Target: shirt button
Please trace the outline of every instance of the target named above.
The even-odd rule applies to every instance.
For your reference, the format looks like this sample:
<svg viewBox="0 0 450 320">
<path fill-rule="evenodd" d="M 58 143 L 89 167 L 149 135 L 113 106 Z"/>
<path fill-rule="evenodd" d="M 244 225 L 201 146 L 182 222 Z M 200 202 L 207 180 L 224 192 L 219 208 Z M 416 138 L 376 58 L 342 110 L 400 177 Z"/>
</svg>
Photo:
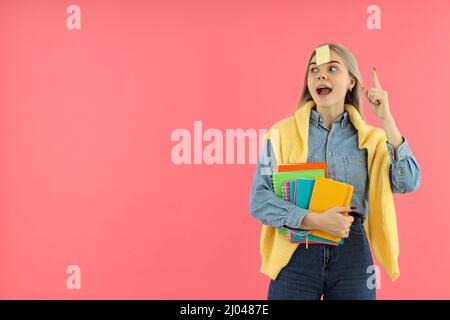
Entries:
<svg viewBox="0 0 450 320">
<path fill-rule="evenodd" d="M 401 174 L 401 170 L 399 168 L 397 171 L 398 176 L 399 175 Z"/>
<path fill-rule="evenodd" d="M 331 152 L 329 150 L 327 153 L 328 156 L 331 156 Z"/>
</svg>

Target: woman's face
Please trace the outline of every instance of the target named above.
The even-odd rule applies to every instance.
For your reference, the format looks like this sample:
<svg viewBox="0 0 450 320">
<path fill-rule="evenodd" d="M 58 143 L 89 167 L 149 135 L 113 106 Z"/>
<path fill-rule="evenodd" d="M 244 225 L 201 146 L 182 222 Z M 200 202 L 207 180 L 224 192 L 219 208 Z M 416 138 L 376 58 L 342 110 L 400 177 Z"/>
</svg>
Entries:
<svg viewBox="0 0 450 320">
<path fill-rule="evenodd" d="M 344 104 L 346 92 L 356 84 L 355 78 L 351 77 L 347 68 L 342 58 L 335 51 L 330 49 L 330 62 L 316 66 L 316 56 L 313 56 L 310 63 L 308 73 L 308 88 L 311 95 L 317 106 L 330 108 L 333 107 L 341 108 Z M 330 88 L 328 89 L 318 90 L 324 86 Z"/>
</svg>

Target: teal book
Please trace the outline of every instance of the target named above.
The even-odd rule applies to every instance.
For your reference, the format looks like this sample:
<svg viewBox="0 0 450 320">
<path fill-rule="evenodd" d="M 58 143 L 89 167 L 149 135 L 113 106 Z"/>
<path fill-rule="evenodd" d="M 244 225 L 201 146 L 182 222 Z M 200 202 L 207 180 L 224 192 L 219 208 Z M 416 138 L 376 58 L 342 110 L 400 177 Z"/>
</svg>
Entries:
<svg viewBox="0 0 450 320">
<path fill-rule="evenodd" d="M 321 169 L 317 170 L 309 170 L 293 171 L 277 172 L 273 172 L 272 176 L 274 192 L 279 198 L 284 199 L 283 185 L 285 180 L 294 180 L 298 178 L 305 178 L 314 179 L 318 176 L 321 177 L 325 177 L 325 172 Z"/>
<path fill-rule="evenodd" d="M 310 202 L 312 193 L 314 187 L 315 179 L 311 179 L 299 178 L 295 181 L 296 183 L 294 189 L 295 194 L 294 196 L 295 204 L 300 207 L 306 209 L 310 208 L 309 207 Z"/>
<path fill-rule="evenodd" d="M 285 190 L 284 186 L 284 182 L 288 180 L 294 180 L 298 178 L 306 178 L 313 179 L 316 177 L 325 177 L 325 170 L 321 169 L 315 170 L 301 170 L 293 171 L 273 172 L 272 177 L 272 183 L 275 194 L 281 199 L 285 199 L 284 190 Z M 279 228 L 277 230 L 280 234 L 287 235 L 290 233 L 287 230 Z"/>
<path fill-rule="evenodd" d="M 295 181 L 289 181 L 290 198 L 290 202 L 294 203 L 295 187 Z"/>
</svg>

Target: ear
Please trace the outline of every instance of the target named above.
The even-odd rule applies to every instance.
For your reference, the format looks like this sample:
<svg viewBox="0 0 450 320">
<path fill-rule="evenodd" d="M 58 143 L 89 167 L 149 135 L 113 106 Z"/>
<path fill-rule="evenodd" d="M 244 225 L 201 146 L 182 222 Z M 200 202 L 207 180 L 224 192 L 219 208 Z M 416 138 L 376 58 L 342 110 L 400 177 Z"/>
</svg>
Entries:
<svg viewBox="0 0 450 320">
<path fill-rule="evenodd" d="M 356 83 L 356 81 L 354 77 L 351 77 L 350 83 L 351 87 L 349 88 L 353 89 L 355 87 Z"/>
</svg>

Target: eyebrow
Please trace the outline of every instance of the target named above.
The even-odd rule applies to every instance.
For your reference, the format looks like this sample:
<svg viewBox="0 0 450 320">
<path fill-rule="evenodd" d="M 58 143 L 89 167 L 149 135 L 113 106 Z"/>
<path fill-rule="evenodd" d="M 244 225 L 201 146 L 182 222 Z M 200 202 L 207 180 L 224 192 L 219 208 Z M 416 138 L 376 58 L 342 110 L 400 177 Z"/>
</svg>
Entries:
<svg viewBox="0 0 450 320">
<path fill-rule="evenodd" d="M 328 62 L 328 64 L 332 63 L 336 63 L 341 64 L 337 61 L 333 60 L 333 61 Z M 310 65 L 315 64 L 317 63 L 315 62 L 311 62 Z"/>
</svg>

